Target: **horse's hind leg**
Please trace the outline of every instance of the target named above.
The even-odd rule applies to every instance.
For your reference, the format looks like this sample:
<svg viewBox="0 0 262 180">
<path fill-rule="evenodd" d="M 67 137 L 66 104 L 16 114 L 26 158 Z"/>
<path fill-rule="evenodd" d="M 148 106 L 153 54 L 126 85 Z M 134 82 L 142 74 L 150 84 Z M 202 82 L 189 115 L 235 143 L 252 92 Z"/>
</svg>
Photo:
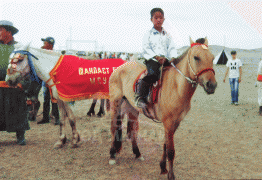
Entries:
<svg viewBox="0 0 262 180">
<path fill-rule="evenodd" d="M 95 113 L 94 109 L 97 102 L 97 99 L 93 99 L 93 101 L 89 110 L 87 113 L 87 116 L 92 117 L 90 116 L 95 115 Z"/>
<path fill-rule="evenodd" d="M 133 152 L 136 156 L 137 159 L 144 160 L 144 158 L 142 157 L 137 144 L 137 135 L 139 127 L 138 119 L 139 113 L 138 111 L 129 104 L 126 100 L 125 107 L 121 107 L 124 108 L 126 110 L 127 118 L 127 135 L 130 140 L 131 140 L 132 144 L 132 148 Z"/>
<path fill-rule="evenodd" d="M 122 120 L 121 109 L 121 105 L 123 101 L 122 97 L 121 99 L 113 100 L 111 103 L 111 125 L 112 141 L 112 145 L 110 151 L 110 157 L 109 164 L 113 165 L 114 164 L 115 164 L 116 153 L 119 153 L 121 149 L 122 145 Z"/>
<path fill-rule="evenodd" d="M 72 110 L 71 111 L 71 107 L 73 108 L 74 105 L 69 105 L 69 103 L 65 103 L 65 106 L 67 111 L 67 115 L 69 119 L 69 123 L 72 129 L 72 148 L 75 148 L 79 145 L 77 144 L 80 140 L 80 136 L 76 129 L 76 124 L 75 117 Z"/>
<path fill-rule="evenodd" d="M 105 99 L 101 99 L 100 109 L 97 115 L 99 117 L 103 117 L 101 116 L 105 115 L 105 110 L 104 109 L 105 103 Z"/>
<path fill-rule="evenodd" d="M 65 144 L 67 139 L 66 140 L 65 130 L 64 132 L 65 124 L 65 119 L 67 118 L 67 114 L 64 106 L 64 102 L 58 99 L 58 106 L 61 113 L 60 129 L 60 136 L 59 140 L 55 143 L 54 148 L 60 148 Z"/>
</svg>

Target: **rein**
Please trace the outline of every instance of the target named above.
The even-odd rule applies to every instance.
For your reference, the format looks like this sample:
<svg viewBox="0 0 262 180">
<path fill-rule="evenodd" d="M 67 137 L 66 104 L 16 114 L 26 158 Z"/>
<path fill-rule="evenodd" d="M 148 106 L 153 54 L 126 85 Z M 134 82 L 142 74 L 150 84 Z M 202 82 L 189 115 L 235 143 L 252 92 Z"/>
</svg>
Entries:
<svg viewBox="0 0 262 180">
<path fill-rule="evenodd" d="M 190 69 L 196 78 L 196 80 L 192 80 L 191 78 L 186 76 L 175 66 L 173 62 L 171 64 L 188 82 L 192 84 L 193 88 L 194 86 L 195 88 L 198 83 L 197 81 L 198 81 L 199 76 L 200 76 L 204 73 L 209 72 L 207 71 L 212 71 L 215 75 L 215 72 L 213 68 L 207 68 L 202 70 L 196 74 L 192 67 L 190 63 L 189 52 L 188 54 L 188 62 Z M 207 45 L 199 43 L 193 43 L 192 45 L 191 43 L 191 48 L 195 46 L 196 45 L 201 45 L 203 49 L 207 49 L 208 47 Z"/>
</svg>

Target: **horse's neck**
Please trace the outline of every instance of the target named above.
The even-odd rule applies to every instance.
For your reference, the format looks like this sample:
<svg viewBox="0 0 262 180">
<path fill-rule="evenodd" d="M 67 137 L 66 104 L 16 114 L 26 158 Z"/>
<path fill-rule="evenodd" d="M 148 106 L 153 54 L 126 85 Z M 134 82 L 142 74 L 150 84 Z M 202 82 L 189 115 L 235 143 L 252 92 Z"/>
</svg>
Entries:
<svg viewBox="0 0 262 180">
<path fill-rule="evenodd" d="M 51 54 L 46 53 L 44 50 L 40 50 L 32 48 L 31 50 L 30 48 L 30 52 L 38 58 L 38 60 L 37 60 L 33 58 L 32 59 L 34 63 L 34 66 L 36 70 L 37 75 L 45 82 L 50 78 L 49 72 L 53 69 L 57 62 L 59 58 L 59 56 Z"/>
<path fill-rule="evenodd" d="M 165 90 L 168 94 L 170 100 L 174 99 L 173 97 L 179 96 L 181 98 L 186 102 L 190 103 L 190 101 L 194 93 L 196 88 L 192 86 L 192 84 L 188 82 L 185 77 L 178 72 L 175 68 L 171 66 L 165 73 L 163 78 L 165 79 Z M 188 63 L 187 56 L 186 56 L 176 66 L 186 77 L 188 77 L 192 76 L 192 73 L 190 71 Z"/>
</svg>

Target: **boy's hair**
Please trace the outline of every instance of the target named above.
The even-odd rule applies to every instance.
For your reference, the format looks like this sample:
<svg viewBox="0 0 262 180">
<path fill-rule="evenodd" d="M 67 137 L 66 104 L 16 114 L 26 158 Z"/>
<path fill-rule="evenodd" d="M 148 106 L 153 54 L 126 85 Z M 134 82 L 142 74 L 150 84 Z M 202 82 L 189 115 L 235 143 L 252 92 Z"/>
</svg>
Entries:
<svg viewBox="0 0 262 180">
<path fill-rule="evenodd" d="M 234 51 L 233 49 L 231 52 L 231 55 L 235 55 L 236 53 L 235 49 Z"/>
<path fill-rule="evenodd" d="M 151 15 L 151 19 L 152 19 L 155 13 L 158 12 L 162 13 L 164 17 L 164 11 L 160 8 L 153 8 L 150 13 Z"/>
</svg>

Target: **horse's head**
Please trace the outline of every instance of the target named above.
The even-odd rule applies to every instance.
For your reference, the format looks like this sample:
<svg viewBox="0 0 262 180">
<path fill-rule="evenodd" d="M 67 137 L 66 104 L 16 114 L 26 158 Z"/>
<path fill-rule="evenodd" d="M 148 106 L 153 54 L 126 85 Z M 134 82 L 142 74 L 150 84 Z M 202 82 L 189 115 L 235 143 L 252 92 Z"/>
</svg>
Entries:
<svg viewBox="0 0 262 180">
<path fill-rule="evenodd" d="M 208 42 L 207 38 L 202 38 L 198 39 L 195 43 L 190 37 L 190 41 L 191 47 L 188 52 L 188 56 L 189 56 L 188 60 L 189 66 L 191 72 L 195 77 L 196 81 L 201 85 L 208 94 L 212 94 L 214 93 L 217 86 L 217 83 L 215 77 L 215 72 L 213 69 L 213 62 L 214 58 L 213 54 L 209 51 L 208 46 Z"/>
<path fill-rule="evenodd" d="M 12 53 L 10 56 L 9 65 L 7 70 L 6 81 L 9 86 L 17 86 L 19 82 L 20 83 L 25 80 L 30 79 L 30 68 L 27 55 L 26 55 L 19 53 Z"/>
</svg>

